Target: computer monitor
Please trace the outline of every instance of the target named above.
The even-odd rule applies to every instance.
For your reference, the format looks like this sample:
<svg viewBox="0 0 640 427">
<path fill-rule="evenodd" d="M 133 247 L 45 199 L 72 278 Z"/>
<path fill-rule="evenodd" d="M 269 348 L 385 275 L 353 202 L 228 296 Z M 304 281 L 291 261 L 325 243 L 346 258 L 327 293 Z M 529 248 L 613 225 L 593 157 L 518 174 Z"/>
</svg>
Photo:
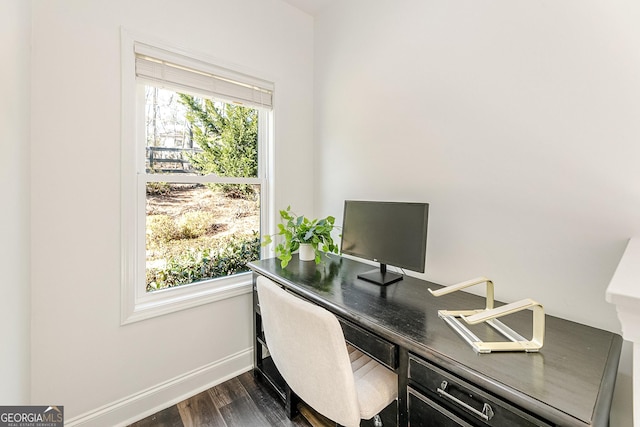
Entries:
<svg viewBox="0 0 640 427">
<path fill-rule="evenodd" d="M 344 206 L 341 246 L 342 253 L 369 260 L 380 262 L 380 268 L 369 272 L 359 274 L 358 278 L 383 286 L 402 280 L 402 274 L 387 271 L 387 265 L 393 266 L 418 272 L 425 272 L 426 247 L 428 216 L 429 207 L 428 203 L 371 201 L 346 200 Z"/>
</svg>

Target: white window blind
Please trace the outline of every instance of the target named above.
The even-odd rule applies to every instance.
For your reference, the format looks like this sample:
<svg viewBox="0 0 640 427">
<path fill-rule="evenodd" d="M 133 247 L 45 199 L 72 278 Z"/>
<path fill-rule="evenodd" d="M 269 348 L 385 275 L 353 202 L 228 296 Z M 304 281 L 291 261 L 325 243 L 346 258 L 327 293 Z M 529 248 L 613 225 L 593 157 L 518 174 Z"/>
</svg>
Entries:
<svg viewBox="0 0 640 427">
<path fill-rule="evenodd" d="M 254 107 L 272 109 L 273 103 L 273 84 L 253 77 L 219 67 L 175 53 L 140 43 L 134 45 L 136 59 L 135 63 L 136 77 L 153 83 L 160 86 L 188 92 L 208 95 L 215 98 Z"/>
</svg>

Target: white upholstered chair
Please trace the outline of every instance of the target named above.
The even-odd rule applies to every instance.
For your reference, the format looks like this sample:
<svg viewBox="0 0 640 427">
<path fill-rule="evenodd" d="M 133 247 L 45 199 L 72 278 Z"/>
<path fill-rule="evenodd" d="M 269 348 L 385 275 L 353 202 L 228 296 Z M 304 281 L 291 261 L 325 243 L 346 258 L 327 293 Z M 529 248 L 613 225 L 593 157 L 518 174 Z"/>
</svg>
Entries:
<svg viewBox="0 0 640 427">
<path fill-rule="evenodd" d="M 257 289 L 265 336 L 269 352 L 278 370 L 294 393 L 317 412 L 337 423 L 346 426 L 360 426 L 360 419 L 371 419 L 397 398 L 397 375 L 391 371 L 354 348 L 348 349 L 341 327 L 336 317 L 325 309 L 298 298 L 263 276 L 258 276 Z"/>
</svg>

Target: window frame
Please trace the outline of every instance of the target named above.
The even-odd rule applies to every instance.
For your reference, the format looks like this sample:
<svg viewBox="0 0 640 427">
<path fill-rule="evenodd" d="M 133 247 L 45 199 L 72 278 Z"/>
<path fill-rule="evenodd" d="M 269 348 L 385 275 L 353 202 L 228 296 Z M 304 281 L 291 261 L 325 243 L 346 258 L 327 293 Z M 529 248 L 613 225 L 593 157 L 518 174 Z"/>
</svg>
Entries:
<svg viewBox="0 0 640 427">
<path fill-rule="evenodd" d="M 137 43 L 155 47 L 178 57 L 184 57 L 219 68 L 210 58 L 170 46 L 163 42 L 122 29 L 121 34 L 122 124 L 121 148 L 121 324 L 123 325 L 252 292 L 252 281 L 251 272 L 243 273 L 150 292 L 146 291 L 145 269 L 146 259 L 145 247 L 146 215 L 146 183 L 151 182 L 186 182 L 247 183 L 260 184 L 260 230 L 268 230 L 272 220 L 271 200 L 273 196 L 270 185 L 273 144 L 273 109 L 257 108 L 259 117 L 258 134 L 258 176 L 254 178 L 242 178 L 211 176 L 188 176 L 146 173 L 144 154 L 144 103 L 139 101 L 144 99 L 144 83 L 161 87 L 158 83 L 137 78 L 135 70 L 135 47 Z M 248 76 L 245 72 L 226 69 L 231 75 Z"/>
</svg>

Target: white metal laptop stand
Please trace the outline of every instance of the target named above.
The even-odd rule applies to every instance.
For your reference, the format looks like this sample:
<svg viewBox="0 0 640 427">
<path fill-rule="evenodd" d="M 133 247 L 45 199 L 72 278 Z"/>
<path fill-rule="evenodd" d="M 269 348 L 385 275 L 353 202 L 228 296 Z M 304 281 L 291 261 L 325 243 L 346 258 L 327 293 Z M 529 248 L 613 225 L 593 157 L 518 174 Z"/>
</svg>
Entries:
<svg viewBox="0 0 640 427">
<path fill-rule="evenodd" d="M 445 310 L 439 310 L 438 315 L 460 335 L 477 353 L 489 353 L 499 351 L 515 351 L 536 352 L 543 346 L 545 327 L 545 314 L 541 304 L 528 298 L 494 308 L 494 286 L 492 281 L 484 277 L 481 277 L 453 285 L 434 291 L 430 289 L 431 294 L 437 297 L 461 290 L 465 288 L 486 282 L 486 307 L 482 309 L 459 310 L 455 311 Z M 533 313 L 533 336 L 531 340 L 526 339 L 503 323 L 498 318 L 527 309 L 531 309 Z M 483 342 L 457 318 L 463 319 L 467 324 L 473 325 L 485 322 L 509 340 L 505 342 L 500 341 L 490 342 Z"/>
</svg>

